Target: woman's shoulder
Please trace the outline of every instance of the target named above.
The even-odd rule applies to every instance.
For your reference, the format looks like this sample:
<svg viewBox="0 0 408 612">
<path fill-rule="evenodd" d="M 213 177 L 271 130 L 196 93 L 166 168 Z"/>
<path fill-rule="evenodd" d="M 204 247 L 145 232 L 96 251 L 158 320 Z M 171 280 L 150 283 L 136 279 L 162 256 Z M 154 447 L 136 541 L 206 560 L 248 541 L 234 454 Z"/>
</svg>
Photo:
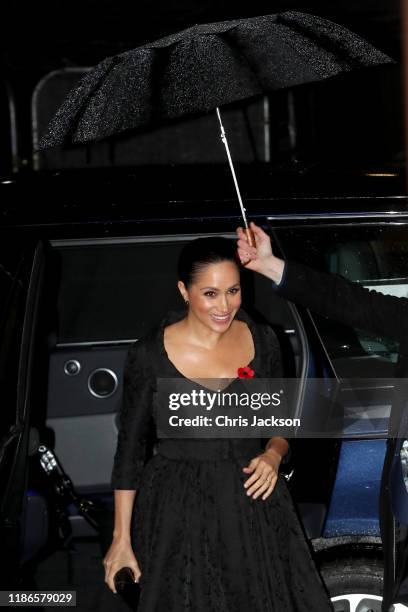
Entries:
<svg viewBox="0 0 408 612">
<path fill-rule="evenodd" d="M 151 367 L 157 360 L 157 356 L 159 349 L 159 326 L 155 326 L 139 338 L 134 341 L 128 346 L 127 357 L 127 364 L 138 369 L 141 369 L 146 371 L 151 369 Z"/>
<path fill-rule="evenodd" d="M 160 358 L 165 355 L 163 337 L 165 328 L 172 325 L 180 320 L 184 316 L 182 312 L 176 311 L 170 311 L 152 326 L 128 347 L 128 359 L 132 362 L 142 365 L 146 365 L 151 366 L 147 369 L 154 371 L 160 362 Z"/>
<path fill-rule="evenodd" d="M 254 340 L 255 346 L 258 352 L 264 356 L 264 358 L 271 356 L 271 354 L 280 352 L 280 345 L 277 334 L 269 324 L 261 322 L 263 323 L 255 323 L 257 333 L 256 334 Z"/>
<path fill-rule="evenodd" d="M 268 323 L 260 322 L 258 322 L 254 324 L 257 326 L 259 335 L 262 339 L 265 339 L 269 341 L 277 341 L 277 335 L 273 327 Z"/>
<path fill-rule="evenodd" d="M 255 350 L 255 358 L 253 362 L 253 367 L 255 371 L 262 376 L 267 377 L 280 371 L 281 363 L 281 355 L 280 344 L 277 335 L 270 324 L 248 315 L 245 311 L 240 310 L 239 315 L 239 319 L 244 320 L 250 329 L 253 338 Z"/>
<path fill-rule="evenodd" d="M 248 326 L 252 333 L 255 344 L 263 345 L 264 343 L 271 344 L 269 343 L 278 344 L 277 336 L 274 330 L 269 323 L 261 321 L 251 316 L 245 311 L 241 308 L 238 314 L 238 320 L 245 322 Z"/>
</svg>

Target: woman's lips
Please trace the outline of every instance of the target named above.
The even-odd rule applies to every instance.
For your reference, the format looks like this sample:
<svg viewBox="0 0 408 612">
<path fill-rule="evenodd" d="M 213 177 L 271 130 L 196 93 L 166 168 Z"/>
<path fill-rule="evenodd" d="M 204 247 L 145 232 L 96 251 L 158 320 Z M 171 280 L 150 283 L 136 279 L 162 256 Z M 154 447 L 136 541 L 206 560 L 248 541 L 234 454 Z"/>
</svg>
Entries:
<svg viewBox="0 0 408 612">
<path fill-rule="evenodd" d="M 231 313 L 226 314 L 228 315 L 219 315 L 211 314 L 211 318 L 217 323 L 225 323 L 229 321 L 231 316 Z"/>
</svg>

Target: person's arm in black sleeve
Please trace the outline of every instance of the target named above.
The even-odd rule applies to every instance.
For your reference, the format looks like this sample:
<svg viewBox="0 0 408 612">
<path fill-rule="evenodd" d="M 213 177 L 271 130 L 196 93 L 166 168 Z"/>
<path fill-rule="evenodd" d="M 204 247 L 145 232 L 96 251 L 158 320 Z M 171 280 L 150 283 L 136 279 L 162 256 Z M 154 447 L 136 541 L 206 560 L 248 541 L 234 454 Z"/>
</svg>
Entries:
<svg viewBox="0 0 408 612">
<path fill-rule="evenodd" d="M 276 291 L 288 300 L 308 308 L 319 314 L 348 325 L 364 329 L 399 341 L 408 330 L 408 299 L 384 295 L 351 282 L 337 275 L 320 272 L 303 265 L 281 260 L 273 255 L 269 236 L 254 224 L 250 224 L 256 236 L 256 248 L 247 245 L 241 230 L 238 230 L 238 253 L 242 262 L 247 268 L 265 275 L 274 282 Z"/>
<path fill-rule="evenodd" d="M 132 345 L 129 349 L 125 363 L 123 379 L 123 399 L 119 419 L 119 429 L 116 454 L 114 460 L 111 483 L 114 489 L 136 490 L 138 486 L 145 461 L 146 445 L 152 413 L 152 405 L 153 383 L 146 371 L 146 352 L 142 340 Z"/>
<path fill-rule="evenodd" d="M 352 282 L 338 275 L 321 272 L 300 264 L 286 261 L 282 281 L 276 288 L 277 292 L 287 299 L 295 303 L 306 307 L 321 315 L 351 326 L 364 329 L 399 341 L 404 330 L 408 325 L 408 299 L 385 295 Z"/>
<path fill-rule="evenodd" d="M 152 405 L 153 383 L 146 370 L 146 361 L 147 355 L 143 341 L 139 341 L 129 348 L 124 368 L 123 393 L 118 439 L 111 481 L 114 492 L 115 512 L 113 538 L 112 543 L 104 559 L 105 575 L 105 581 L 111 590 L 115 592 L 114 578 L 117 571 L 124 567 L 128 567 L 132 569 L 135 580 L 139 581 L 142 569 L 140 568 L 131 545 L 131 520 L 136 490 L 138 488 L 145 461 L 146 441 L 152 414 Z"/>
</svg>

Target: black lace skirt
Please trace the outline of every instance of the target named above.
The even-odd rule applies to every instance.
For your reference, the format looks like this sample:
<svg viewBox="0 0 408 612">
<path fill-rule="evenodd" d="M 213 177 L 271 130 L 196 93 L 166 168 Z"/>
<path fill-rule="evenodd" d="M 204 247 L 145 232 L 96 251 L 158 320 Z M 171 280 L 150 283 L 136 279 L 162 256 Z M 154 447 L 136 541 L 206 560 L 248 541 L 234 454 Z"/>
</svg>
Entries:
<svg viewBox="0 0 408 612">
<path fill-rule="evenodd" d="M 312 559 L 284 479 L 280 476 L 271 496 L 265 500 L 248 498 L 243 485 L 248 476 L 241 470 L 248 462 L 233 458 L 212 460 L 173 459 L 157 454 L 149 461 L 144 470 L 135 505 L 132 530 L 134 551 L 142 572 L 140 582 L 142 592 L 137 612 L 327 612 L 333 609 Z"/>
</svg>

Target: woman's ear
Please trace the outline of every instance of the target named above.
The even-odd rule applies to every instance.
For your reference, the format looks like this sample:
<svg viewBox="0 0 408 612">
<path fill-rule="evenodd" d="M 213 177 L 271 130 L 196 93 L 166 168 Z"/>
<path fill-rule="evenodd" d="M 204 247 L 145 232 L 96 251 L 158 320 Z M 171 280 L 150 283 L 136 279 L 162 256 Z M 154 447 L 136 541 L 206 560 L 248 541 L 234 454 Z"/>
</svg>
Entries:
<svg viewBox="0 0 408 612">
<path fill-rule="evenodd" d="M 188 293 L 185 286 L 183 281 L 178 281 L 177 285 L 179 290 L 182 297 L 185 302 L 188 302 Z"/>
</svg>

